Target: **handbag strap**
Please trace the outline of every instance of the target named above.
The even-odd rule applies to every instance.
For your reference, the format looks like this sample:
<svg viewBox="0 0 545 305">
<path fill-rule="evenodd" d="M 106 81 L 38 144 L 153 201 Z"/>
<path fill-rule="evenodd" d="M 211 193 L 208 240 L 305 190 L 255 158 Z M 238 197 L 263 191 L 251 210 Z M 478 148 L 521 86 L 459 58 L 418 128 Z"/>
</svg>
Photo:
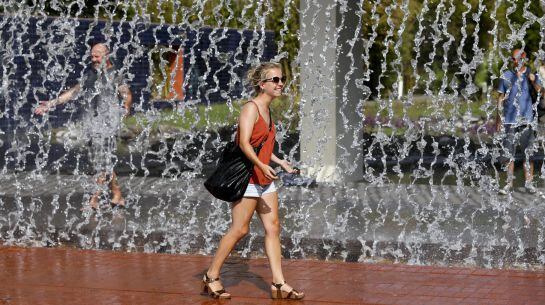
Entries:
<svg viewBox="0 0 545 305">
<path fill-rule="evenodd" d="M 259 152 L 267 140 L 269 135 L 272 128 L 272 117 L 271 112 L 269 107 L 269 127 L 268 132 L 265 138 L 260 144 L 257 148 L 257 152 Z M 248 101 L 252 103 L 256 106 L 259 116 L 261 116 L 262 117 L 261 113 L 260 113 L 258 105 L 252 100 Z"/>
</svg>

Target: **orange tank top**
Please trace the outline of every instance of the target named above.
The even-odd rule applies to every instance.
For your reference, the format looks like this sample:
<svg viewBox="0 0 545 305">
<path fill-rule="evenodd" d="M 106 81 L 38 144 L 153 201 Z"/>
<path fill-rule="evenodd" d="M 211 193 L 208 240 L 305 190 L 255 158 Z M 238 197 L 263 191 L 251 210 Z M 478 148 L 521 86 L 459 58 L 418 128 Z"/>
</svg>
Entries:
<svg viewBox="0 0 545 305">
<path fill-rule="evenodd" d="M 274 147 L 276 132 L 274 124 L 272 124 L 272 119 L 270 116 L 271 123 L 271 127 L 269 132 L 269 126 L 262 116 L 257 105 L 252 101 L 248 101 L 254 103 L 258 111 L 258 120 L 255 122 L 250 139 L 250 143 L 254 148 L 257 147 L 265 140 L 265 142 L 258 154 L 258 159 L 265 164 L 269 164 L 270 162 Z M 253 184 L 266 185 L 271 184 L 272 180 L 266 178 L 261 170 L 256 166 L 254 166 L 249 183 Z M 238 129 L 237 131 L 237 144 L 238 142 Z"/>
</svg>

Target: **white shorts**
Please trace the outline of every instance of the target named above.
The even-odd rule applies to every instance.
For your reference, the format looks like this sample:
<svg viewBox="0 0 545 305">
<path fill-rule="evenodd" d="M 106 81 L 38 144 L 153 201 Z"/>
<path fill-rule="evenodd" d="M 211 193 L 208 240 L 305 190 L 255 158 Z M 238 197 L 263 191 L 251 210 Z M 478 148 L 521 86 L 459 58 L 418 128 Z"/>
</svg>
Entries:
<svg viewBox="0 0 545 305">
<path fill-rule="evenodd" d="M 267 185 L 252 184 L 250 183 L 247 188 L 245 193 L 244 193 L 243 197 L 261 197 L 265 194 L 276 192 L 276 188 L 274 182 L 271 182 L 271 184 Z"/>
</svg>

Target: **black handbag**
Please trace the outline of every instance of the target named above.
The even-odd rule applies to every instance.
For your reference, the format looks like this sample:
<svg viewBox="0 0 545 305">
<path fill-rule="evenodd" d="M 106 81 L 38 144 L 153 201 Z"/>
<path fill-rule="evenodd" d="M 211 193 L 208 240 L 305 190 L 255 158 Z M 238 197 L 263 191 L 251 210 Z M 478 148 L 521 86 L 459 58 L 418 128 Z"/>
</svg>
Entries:
<svg viewBox="0 0 545 305">
<path fill-rule="evenodd" d="M 246 191 L 252 172 L 253 164 L 245 155 L 240 148 L 235 142 L 229 142 L 224 149 L 216 170 L 212 174 L 204 183 L 205 188 L 216 198 L 229 202 L 234 202 L 240 200 Z M 253 147 L 256 154 L 258 154 L 268 137 L 268 135 L 258 147 Z M 269 132 L 272 126 L 272 120 L 270 117 Z"/>
</svg>

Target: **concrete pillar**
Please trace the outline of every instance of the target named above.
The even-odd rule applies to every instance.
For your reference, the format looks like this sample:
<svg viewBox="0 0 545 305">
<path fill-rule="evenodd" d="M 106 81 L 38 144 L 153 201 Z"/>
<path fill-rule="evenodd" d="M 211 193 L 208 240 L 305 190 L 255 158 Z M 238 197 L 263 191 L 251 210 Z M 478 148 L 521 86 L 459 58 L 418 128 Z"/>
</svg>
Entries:
<svg viewBox="0 0 545 305">
<path fill-rule="evenodd" d="M 335 0 L 301 0 L 300 34 L 301 100 L 301 160 L 309 176 L 316 177 L 318 182 L 357 181 L 363 179 L 362 132 L 363 120 L 362 116 L 363 102 L 369 94 L 363 83 L 364 74 L 362 57 L 364 48 L 361 30 L 362 1 L 350 0 L 345 1 Z"/>
</svg>

